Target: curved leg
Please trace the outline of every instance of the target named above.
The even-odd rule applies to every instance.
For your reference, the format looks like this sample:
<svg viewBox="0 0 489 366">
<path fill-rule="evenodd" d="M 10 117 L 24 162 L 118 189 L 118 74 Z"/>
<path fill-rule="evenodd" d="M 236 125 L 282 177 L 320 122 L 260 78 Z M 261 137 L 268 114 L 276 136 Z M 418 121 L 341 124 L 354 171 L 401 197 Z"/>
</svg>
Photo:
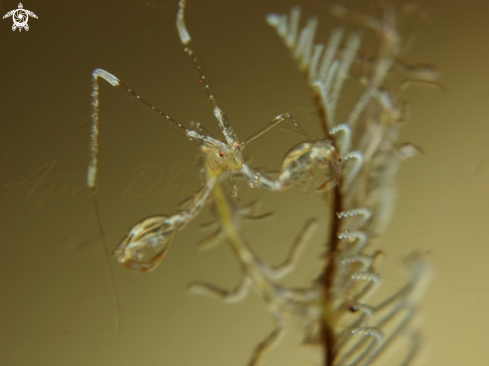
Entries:
<svg viewBox="0 0 489 366">
<path fill-rule="evenodd" d="M 255 206 L 257 202 L 257 200 L 255 200 L 242 208 L 238 210 L 238 214 L 242 219 L 257 220 L 263 219 L 268 217 L 273 216 L 273 212 L 268 212 L 261 214 L 256 215 L 254 212 Z"/>
<path fill-rule="evenodd" d="M 222 228 L 219 226 L 217 230 L 216 230 L 208 236 L 198 242 L 197 246 L 199 250 L 206 250 L 211 248 L 215 246 L 218 242 L 222 235 Z"/>
<path fill-rule="evenodd" d="M 278 339 L 282 333 L 284 329 L 284 323 L 283 319 L 279 318 L 277 320 L 277 325 L 275 329 L 262 341 L 258 345 L 255 349 L 251 358 L 247 366 L 256 366 L 263 355 Z"/>
<path fill-rule="evenodd" d="M 249 279 L 245 273 L 240 281 L 233 290 L 230 291 L 221 289 L 211 284 L 200 282 L 196 282 L 189 285 L 188 290 L 195 294 L 203 295 L 212 297 L 216 297 L 228 303 L 232 303 L 237 302 L 244 298 L 247 294 L 249 289 Z"/>
<path fill-rule="evenodd" d="M 290 249 L 287 257 L 283 263 L 276 267 L 270 270 L 270 277 L 274 279 L 280 279 L 294 269 L 297 262 L 301 253 L 305 247 L 310 241 L 313 235 L 317 229 L 318 225 L 315 220 L 309 220 L 304 226 L 299 234 L 296 238 Z"/>
</svg>

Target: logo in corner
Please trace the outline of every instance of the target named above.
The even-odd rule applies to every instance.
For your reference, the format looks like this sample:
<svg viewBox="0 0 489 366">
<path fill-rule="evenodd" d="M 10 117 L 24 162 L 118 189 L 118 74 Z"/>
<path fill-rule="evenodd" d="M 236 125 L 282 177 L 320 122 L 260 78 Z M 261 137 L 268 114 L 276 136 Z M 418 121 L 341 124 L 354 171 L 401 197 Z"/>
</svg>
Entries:
<svg viewBox="0 0 489 366">
<path fill-rule="evenodd" d="M 29 16 L 33 17 L 37 19 L 37 15 L 32 12 L 28 10 L 24 9 L 22 3 L 19 3 L 18 8 L 9 12 L 3 16 L 3 19 L 12 16 L 13 20 L 13 24 L 12 29 L 14 32 L 18 27 L 19 33 L 23 27 L 27 32 L 29 29 L 29 27 L 27 23 L 28 21 Z"/>
</svg>

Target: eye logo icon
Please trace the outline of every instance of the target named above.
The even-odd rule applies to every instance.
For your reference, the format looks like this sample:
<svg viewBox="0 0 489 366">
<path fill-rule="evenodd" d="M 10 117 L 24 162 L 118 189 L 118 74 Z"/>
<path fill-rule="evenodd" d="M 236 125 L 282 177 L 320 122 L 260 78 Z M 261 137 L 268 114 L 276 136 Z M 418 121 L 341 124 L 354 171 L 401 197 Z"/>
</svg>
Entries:
<svg viewBox="0 0 489 366">
<path fill-rule="evenodd" d="M 14 32 L 18 27 L 19 33 L 23 27 L 27 32 L 29 29 L 29 27 L 27 23 L 28 21 L 29 16 L 36 18 L 38 18 L 37 15 L 32 12 L 28 10 L 24 9 L 22 3 L 19 3 L 18 8 L 9 12 L 3 16 L 3 19 L 12 16 L 13 20 L 13 24 L 12 29 Z"/>
</svg>

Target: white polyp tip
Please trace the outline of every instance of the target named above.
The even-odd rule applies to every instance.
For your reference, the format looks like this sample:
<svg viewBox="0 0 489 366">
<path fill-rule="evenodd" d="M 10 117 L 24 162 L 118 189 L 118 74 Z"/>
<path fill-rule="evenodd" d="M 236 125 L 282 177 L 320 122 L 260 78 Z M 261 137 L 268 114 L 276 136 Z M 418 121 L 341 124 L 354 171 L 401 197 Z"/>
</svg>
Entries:
<svg viewBox="0 0 489 366">
<path fill-rule="evenodd" d="M 93 71 L 93 75 L 97 76 L 102 78 L 114 86 L 118 86 L 120 83 L 119 79 L 113 75 L 106 71 L 102 69 L 96 69 Z"/>
<path fill-rule="evenodd" d="M 268 24 L 272 26 L 277 27 L 280 21 L 280 17 L 276 14 L 269 14 L 266 16 L 266 20 Z"/>
<path fill-rule="evenodd" d="M 324 83 L 320 80 L 314 80 L 312 83 L 313 86 L 317 88 L 320 88 L 324 86 Z"/>
</svg>

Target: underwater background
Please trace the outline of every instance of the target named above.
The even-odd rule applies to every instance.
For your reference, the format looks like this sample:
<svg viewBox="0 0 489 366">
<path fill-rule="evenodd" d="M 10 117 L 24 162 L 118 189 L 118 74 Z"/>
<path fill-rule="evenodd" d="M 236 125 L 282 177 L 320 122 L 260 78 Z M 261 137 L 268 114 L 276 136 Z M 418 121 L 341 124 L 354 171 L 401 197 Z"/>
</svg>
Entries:
<svg viewBox="0 0 489 366">
<path fill-rule="evenodd" d="M 111 259 L 121 312 L 117 320 L 114 298 L 92 200 L 85 183 L 87 166 L 91 107 L 91 71 L 100 67 L 116 75 L 144 98 L 186 126 L 198 121 L 218 137 L 220 132 L 193 67 L 178 38 L 175 23 L 177 1 L 131 1 L 81 2 L 41 1 L 22 3 L 39 17 L 29 19 L 29 31 L 12 31 L 12 18 L 0 22 L 1 68 L 1 166 L 0 364 L 5 365 L 245 365 L 255 345 L 274 327 L 272 319 L 254 292 L 235 305 L 187 294 L 184 289 L 193 281 L 203 280 L 231 289 L 239 278 L 239 267 L 224 241 L 204 252 L 195 245 L 212 233 L 212 229 L 200 227 L 212 217 L 207 208 L 176 237 L 165 259 L 155 271 L 143 274 L 131 272 Z M 434 278 L 420 305 L 426 365 L 483 365 L 488 362 L 489 238 L 487 227 L 489 212 L 489 48 L 487 44 L 489 3 L 474 0 L 439 2 L 432 0 L 418 4 L 430 15 L 429 21 L 412 16 L 402 25 L 406 32 L 415 31 L 414 45 L 403 61 L 413 64 L 428 63 L 440 69 L 443 88 L 415 84 L 402 94 L 409 105 L 409 122 L 403 127 L 400 141 L 416 143 L 425 153 L 403 163 L 398 177 L 399 189 L 394 217 L 386 233 L 374 244 L 386 254 L 379 268 L 383 283 L 375 297 L 380 299 L 405 283 L 401 260 L 414 249 L 425 253 L 433 268 Z M 189 1 L 185 20 L 221 104 L 239 137 L 247 137 L 281 113 L 290 112 L 312 136 L 323 136 L 308 86 L 277 34 L 264 20 L 267 13 L 287 13 L 292 5 L 300 5 L 304 16 L 316 15 L 320 21 L 316 39 L 327 40 L 330 29 L 343 22 L 331 16 L 325 1 Z M 147 216 L 172 213 L 199 183 L 196 146 L 102 81 L 100 89 L 100 150 L 98 207 L 110 251 L 133 224 Z M 246 233 L 256 252 L 270 263 L 280 263 L 303 224 L 309 218 L 328 218 L 324 203 L 310 195 L 257 192 L 242 189 L 242 206 L 258 198 L 257 213 L 274 212 L 273 217 L 247 223 Z M 277 171 L 285 152 L 302 139 L 286 123 L 254 141 L 244 156 L 254 165 Z M 285 339 L 262 360 L 264 365 L 313 365 L 314 350 L 299 346 L 292 327 Z M 310 282 L 319 269 L 318 259 L 327 229 L 322 226 L 287 283 L 299 286 Z M 373 1 L 339 1 L 355 12 L 380 15 L 378 4 Z M 2 15 L 18 7 L 17 2 L 2 0 L 0 8 Z M 406 72 L 401 68 L 394 68 L 393 74 Z"/>
</svg>

